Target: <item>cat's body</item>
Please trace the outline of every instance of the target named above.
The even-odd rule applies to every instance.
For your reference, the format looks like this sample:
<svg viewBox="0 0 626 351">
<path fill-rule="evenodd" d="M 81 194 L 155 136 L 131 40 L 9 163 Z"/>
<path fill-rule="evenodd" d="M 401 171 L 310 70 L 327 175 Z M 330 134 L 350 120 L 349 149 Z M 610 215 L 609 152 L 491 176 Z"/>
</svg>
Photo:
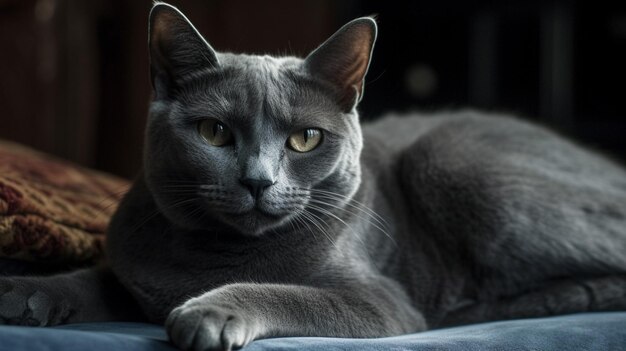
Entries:
<svg viewBox="0 0 626 351">
<path fill-rule="evenodd" d="M 332 234 L 328 237 L 312 224 L 295 224 L 294 232 L 270 233 L 259 238 L 244 238 L 199 231 L 183 235 L 160 216 L 153 216 L 143 235 L 115 237 L 121 231 L 111 230 L 111 253 L 126 255 L 112 258 L 118 265 L 119 275 L 128 279 L 127 285 L 137 284 L 137 294 L 153 320 L 159 321 L 189 297 L 226 284 L 245 282 L 340 286 L 348 279 L 378 275 L 399 283 L 410 298 L 411 304 L 424 315 L 429 327 L 459 323 L 453 313 L 460 309 L 524 294 L 568 279 L 602 277 L 626 272 L 626 244 L 623 213 L 626 207 L 626 173 L 617 165 L 582 149 L 541 128 L 504 116 L 494 116 L 472 111 L 424 116 L 391 116 L 363 126 L 364 146 L 361 161 L 363 173 L 362 185 L 352 204 L 336 214 L 342 221 L 326 217 L 322 228 Z M 120 211 L 130 214 L 126 228 L 156 210 L 151 200 L 140 210 Z M 126 202 L 136 205 L 147 200 L 147 190 L 140 179 Z M 550 312 L 536 306 L 526 306 L 511 314 L 545 315 Z M 462 322 L 475 322 L 492 319 L 488 315 L 468 314 Z M 544 153 L 547 148 L 558 158 L 548 159 Z M 140 296 L 157 290 L 162 296 Z M 524 221 L 540 222 L 541 226 L 530 226 Z M 541 192 L 528 195 L 528 186 Z M 136 191 L 142 201 L 132 199 Z M 585 309 L 572 306 L 571 312 Z M 584 198 L 577 192 L 587 192 Z"/>
<path fill-rule="evenodd" d="M 412 332 L 446 325 L 584 311 L 626 309 L 626 171 L 615 163 L 578 146 L 545 129 L 513 118 L 466 111 L 425 116 L 386 117 L 360 128 L 355 107 L 362 96 L 363 83 L 376 33 L 373 20 L 365 18 L 351 22 L 305 59 L 217 54 L 182 15 L 169 5 L 156 4 L 151 15 L 151 50 L 154 93 L 147 130 L 144 169 L 113 218 L 108 235 L 108 256 L 111 270 L 151 322 L 165 322 L 172 341 L 182 349 L 230 349 L 267 336 L 322 336 L 373 337 Z M 1 319 L 8 323 L 46 324 L 127 318 L 131 311 L 115 312 L 123 303 L 97 304 L 114 298 L 102 294 L 102 277 L 115 284 L 107 268 L 77 272 L 63 277 L 0 280 L 0 306 L 25 306 L 0 311 Z M 125 295 L 121 288 L 114 297 Z"/>
</svg>

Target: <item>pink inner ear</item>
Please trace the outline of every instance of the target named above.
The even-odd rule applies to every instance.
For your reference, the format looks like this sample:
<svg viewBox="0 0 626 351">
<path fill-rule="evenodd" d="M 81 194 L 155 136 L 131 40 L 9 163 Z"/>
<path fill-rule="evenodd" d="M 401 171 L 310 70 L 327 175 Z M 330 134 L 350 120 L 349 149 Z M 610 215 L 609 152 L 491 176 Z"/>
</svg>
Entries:
<svg viewBox="0 0 626 351">
<path fill-rule="evenodd" d="M 165 11 L 161 11 L 161 12 L 155 15 L 157 16 L 154 20 L 152 28 L 152 40 L 156 42 L 157 41 L 168 41 L 172 39 L 172 32 L 176 25 L 178 20 L 175 15 Z"/>
<path fill-rule="evenodd" d="M 339 83 L 346 87 L 354 86 L 360 96 L 362 93 L 362 81 L 367 70 L 371 48 L 372 37 L 368 27 L 367 29 L 356 31 L 354 35 L 350 50 L 353 56 L 349 64 L 344 67 L 344 71 L 341 77 L 342 82 Z"/>
<path fill-rule="evenodd" d="M 356 87 L 360 95 L 361 93 L 361 82 L 366 72 L 368 61 L 368 55 L 360 51 L 353 61 L 346 69 L 344 77 L 344 85 L 348 86 L 352 85 Z"/>
</svg>

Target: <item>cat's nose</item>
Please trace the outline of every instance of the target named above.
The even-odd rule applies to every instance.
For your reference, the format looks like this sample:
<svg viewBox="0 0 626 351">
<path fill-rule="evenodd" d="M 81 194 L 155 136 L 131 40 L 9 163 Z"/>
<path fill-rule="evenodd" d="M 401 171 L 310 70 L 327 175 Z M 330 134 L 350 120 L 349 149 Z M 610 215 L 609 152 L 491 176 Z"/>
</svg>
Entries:
<svg viewBox="0 0 626 351">
<path fill-rule="evenodd" d="M 262 195 L 265 189 L 274 184 L 272 181 L 264 179 L 259 179 L 245 178 L 240 180 L 241 183 L 249 189 L 253 197 L 257 199 Z"/>
</svg>

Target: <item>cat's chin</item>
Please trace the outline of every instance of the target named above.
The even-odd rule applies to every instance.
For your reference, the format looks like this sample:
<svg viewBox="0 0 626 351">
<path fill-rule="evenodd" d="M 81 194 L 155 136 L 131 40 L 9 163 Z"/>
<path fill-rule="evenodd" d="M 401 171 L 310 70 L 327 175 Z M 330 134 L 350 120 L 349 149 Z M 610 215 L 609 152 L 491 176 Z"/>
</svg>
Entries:
<svg viewBox="0 0 626 351">
<path fill-rule="evenodd" d="M 260 236 L 267 232 L 280 226 L 287 221 L 287 216 L 277 215 L 255 208 L 244 213 L 234 214 L 225 214 L 224 216 L 227 223 L 239 231 L 242 235 L 249 236 Z"/>
</svg>

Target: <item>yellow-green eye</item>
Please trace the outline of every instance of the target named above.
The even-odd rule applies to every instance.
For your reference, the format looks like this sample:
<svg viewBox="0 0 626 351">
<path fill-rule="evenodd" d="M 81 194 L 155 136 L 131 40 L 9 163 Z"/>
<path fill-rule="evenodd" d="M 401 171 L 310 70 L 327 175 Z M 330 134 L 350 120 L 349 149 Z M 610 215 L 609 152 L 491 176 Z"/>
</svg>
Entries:
<svg viewBox="0 0 626 351">
<path fill-rule="evenodd" d="M 213 118 L 209 118 L 200 122 L 198 127 L 200 135 L 210 144 L 214 146 L 223 146 L 229 144 L 232 140 L 232 134 L 229 128 L 225 125 L 219 121 Z"/>
<path fill-rule="evenodd" d="M 288 138 L 288 146 L 293 150 L 299 152 L 308 152 L 312 150 L 319 145 L 322 139 L 322 133 L 320 129 L 312 128 L 307 128 L 294 133 Z"/>
</svg>

